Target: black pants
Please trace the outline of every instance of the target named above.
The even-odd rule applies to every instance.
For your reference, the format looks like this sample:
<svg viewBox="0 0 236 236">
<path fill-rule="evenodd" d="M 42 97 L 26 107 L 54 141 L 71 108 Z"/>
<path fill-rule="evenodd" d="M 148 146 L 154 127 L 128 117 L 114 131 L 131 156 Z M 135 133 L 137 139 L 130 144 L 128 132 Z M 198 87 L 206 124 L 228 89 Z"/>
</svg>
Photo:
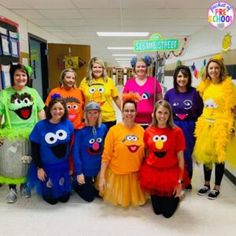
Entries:
<svg viewBox="0 0 236 236">
<path fill-rule="evenodd" d="M 221 185 L 221 182 L 223 177 L 225 166 L 225 164 L 223 163 L 216 163 L 215 166 L 215 185 Z M 205 181 L 210 181 L 211 177 L 212 170 L 212 166 L 206 165 L 202 166 L 204 167 L 204 175 Z"/>
<path fill-rule="evenodd" d="M 169 218 L 173 215 L 177 208 L 179 203 L 179 198 L 177 197 L 176 199 L 173 195 L 173 197 L 161 196 L 151 195 L 151 200 L 154 213 L 158 215 L 162 214 L 165 218 Z"/>
<path fill-rule="evenodd" d="M 68 201 L 70 197 L 70 194 L 68 193 L 64 195 L 59 198 L 55 199 L 57 198 L 50 198 L 43 196 L 43 199 L 48 203 L 52 205 L 55 205 L 59 201 L 64 203 Z"/>
<path fill-rule="evenodd" d="M 98 191 L 95 187 L 94 185 L 95 181 L 94 177 L 85 177 L 85 184 L 83 184 L 79 185 L 76 179 L 75 182 L 74 180 L 73 187 L 74 191 L 84 200 L 88 202 L 92 202 L 95 198 L 99 196 Z"/>
</svg>

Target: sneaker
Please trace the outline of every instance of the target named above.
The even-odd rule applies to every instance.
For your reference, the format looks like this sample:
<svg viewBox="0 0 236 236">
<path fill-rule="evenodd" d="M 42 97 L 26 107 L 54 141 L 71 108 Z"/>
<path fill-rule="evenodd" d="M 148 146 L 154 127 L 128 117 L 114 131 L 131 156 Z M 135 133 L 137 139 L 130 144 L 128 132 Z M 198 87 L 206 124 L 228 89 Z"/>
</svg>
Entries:
<svg viewBox="0 0 236 236">
<path fill-rule="evenodd" d="M 30 198 L 31 196 L 31 192 L 29 188 L 26 184 L 22 184 L 20 187 L 21 196 L 24 198 Z"/>
<path fill-rule="evenodd" d="M 215 189 L 213 189 L 213 191 L 212 189 L 208 195 L 208 199 L 213 200 L 215 200 L 218 196 L 220 193 L 220 191 Z"/>
<path fill-rule="evenodd" d="M 16 189 L 10 188 L 9 192 L 6 198 L 7 203 L 15 203 L 17 200 L 17 194 Z"/>
<path fill-rule="evenodd" d="M 206 194 L 210 191 L 210 186 L 206 185 L 203 186 L 203 187 L 198 190 L 198 195 L 202 196 Z"/>
</svg>

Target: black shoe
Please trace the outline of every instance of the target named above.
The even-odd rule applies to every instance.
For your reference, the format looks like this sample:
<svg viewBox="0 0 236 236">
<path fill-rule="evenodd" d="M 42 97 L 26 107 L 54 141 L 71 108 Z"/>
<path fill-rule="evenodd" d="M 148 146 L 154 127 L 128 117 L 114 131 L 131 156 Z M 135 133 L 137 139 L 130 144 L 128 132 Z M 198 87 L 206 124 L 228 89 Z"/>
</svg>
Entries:
<svg viewBox="0 0 236 236">
<path fill-rule="evenodd" d="M 207 194 L 210 190 L 210 186 L 208 185 L 204 185 L 203 187 L 198 190 L 198 195 L 202 196 Z"/>
<path fill-rule="evenodd" d="M 190 183 L 188 186 L 187 185 L 185 189 L 188 191 L 191 191 L 192 189 L 192 185 Z"/>
<path fill-rule="evenodd" d="M 215 200 L 218 196 L 220 193 L 220 191 L 215 189 L 213 189 L 213 191 L 212 189 L 208 195 L 208 199 L 213 200 Z"/>
</svg>

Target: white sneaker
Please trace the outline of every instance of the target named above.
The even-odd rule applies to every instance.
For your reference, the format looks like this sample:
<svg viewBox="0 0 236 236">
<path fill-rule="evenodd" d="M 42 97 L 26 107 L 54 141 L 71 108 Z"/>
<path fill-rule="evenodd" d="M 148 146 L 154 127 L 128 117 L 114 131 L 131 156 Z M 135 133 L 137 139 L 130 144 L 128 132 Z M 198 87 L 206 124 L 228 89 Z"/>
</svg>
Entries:
<svg viewBox="0 0 236 236">
<path fill-rule="evenodd" d="M 28 188 L 26 184 L 22 184 L 20 187 L 21 196 L 24 198 L 30 198 L 31 196 L 31 192 L 29 188 Z"/>
<path fill-rule="evenodd" d="M 9 192 L 6 198 L 7 203 L 15 203 L 17 200 L 17 194 L 16 189 L 10 188 Z"/>
</svg>

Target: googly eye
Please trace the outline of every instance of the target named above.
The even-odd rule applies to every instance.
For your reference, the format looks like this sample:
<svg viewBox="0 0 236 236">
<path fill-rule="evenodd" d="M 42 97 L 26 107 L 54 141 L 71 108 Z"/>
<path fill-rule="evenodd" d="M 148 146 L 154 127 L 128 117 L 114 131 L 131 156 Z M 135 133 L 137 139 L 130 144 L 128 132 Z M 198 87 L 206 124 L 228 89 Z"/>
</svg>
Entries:
<svg viewBox="0 0 236 236">
<path fill-rule="evenodd" d="M 30 103 L 30 99 L 28 98 L 24 98 L 23 102 L 27 104 Z"/>
<path fill-rule="evenodd" d="M 67 109 L 70 109 L 71 107 L 72 106 L 68 104 L 67 107 Z"/>
<path fill-rule="evenodd" d="M 160 135 L 156 135 L 153 137 L 153 141 L 156 142 L 158 141 L 160 137 L 158 136 Z"/>
<path fill-rule="evenodd" d="M 125 138 L 129 141 L 133 141 L 131 140 L 133 139 L 131 135 L 130 135 Z"/>
<path fill-rule="evenodd" d="M 162 142 L 166 142 L 167 140 L 167 136 L 166 135 L 161 135 L 159 138 Z"/>
<path fill-rule="evenodd" d="M 95 139 L 90 139 L 89 142 L 89 144 L 93 144 L 95 141 Z"/>
<path fill-rule="evenodd" d="M 89 91 L 92 95 L 96 90 L 95 88 L 90 88 Z"/>
<path fill-rule="evenodd" d="M 73 105 L 73 109 L 76 110 L 78 109 L 78 105 Z"/>
<path fill-rule="evenodd" d="M 106 90 L 102 87 L 99 87 L 98 90 L 101 94 L 102 93 Z"/>
<path fill-rule="evenodd" d="M 51 144 L 53 144 L 57 142 L 57 137 L 54 133 L 50 132 L 45 135 L 45 139 L 46 143 Z"/>
<path fill-rule="evenodd" d="M 15 103 L 17 105 L 22 103 L 23 102 L 19 99 L 17 97 L 14 101 L 14 105 Z"/>
<path fill-rule="evenodd" d="M 102 141 L 102 138 L 98 138 L 95 140 L 99 143 L 103 142 Z"/>
<path fill-rule="evenodd" d="M 58 130 L 56 133 L 57 138 L 60 140 L 65 140 L 67 138 L 67 134 L 65 130 Z"/>
<path fill-rule="evenodd" d="M 132 141 L 137 141 L 138 140 L 137 136 L 132 136 Z"/>
</svg>

